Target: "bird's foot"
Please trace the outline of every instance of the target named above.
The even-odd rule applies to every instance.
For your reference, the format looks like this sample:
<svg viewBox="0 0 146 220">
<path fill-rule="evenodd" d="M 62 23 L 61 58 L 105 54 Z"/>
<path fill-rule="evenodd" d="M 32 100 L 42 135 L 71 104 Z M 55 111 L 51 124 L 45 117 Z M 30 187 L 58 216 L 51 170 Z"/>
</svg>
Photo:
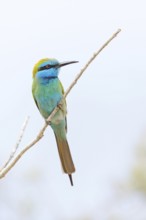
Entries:
<svg viewBox="0 0 146 220">
<path fill-rule="evenodd" d="M 51 121 L 45 120 L 47 121 L 45 121 L 47 125 L 51 125 Z"/>
<path fill-rule="evenodd" d="M 63 111 L 63 104 L 62 103 L 58 103 L 57 107 L 61 110 Z"/>
</svg>

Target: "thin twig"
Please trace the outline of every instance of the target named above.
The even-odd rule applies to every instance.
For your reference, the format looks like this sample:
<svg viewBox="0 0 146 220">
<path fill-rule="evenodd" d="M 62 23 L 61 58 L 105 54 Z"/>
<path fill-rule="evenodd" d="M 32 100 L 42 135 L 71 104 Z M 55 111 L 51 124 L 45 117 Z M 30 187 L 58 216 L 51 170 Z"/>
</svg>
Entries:
<svg viewBox="0 0 146 220">
<path fill-rule="evenodd" d="M 70 86 L 66 91 L 64 95 L 64 98 L 66 98 L 66 97 L 71 90 L 74 86 L 85 71 L 91 63 L 99 54 L 115 37 L 121 32 L 121 29 L 119 29 L 107 40 L 97 52 L 95 52 L 86 64 L 81 70 L 75 79 Z"/>
<path fill-rule="evenodd" d="M 56 106 L 48 118 L 46 123 L 45 124 L 38 134 L 36 138 L 28 145 L 18 154 L 12 162 L 11 164 L 10 164 L 0 172 L 0 178 L 3 178 L 13 167 L 26 151 L 27 151 L 39 141 L 43 136 L 46 129 L 54 116 L 59 109 L 58 106 Z M 91 63 L 108 44 L 120 33 L 121 29 L 118 29 L 103 45 L 97 52 L 93 54 L 93 55 L 89 60 L 87 63 L 79 73 L 66 91 L 63 97 L 60 102 L 60 104 L 65 97 L 66 99 L 66 97 L 74 86 L 85 71 L 87 68 Z"/>
<path fill-rule="evenodd" d="M 18 137 L 18 139 L 13 149 L 12 148 L 12 153 L 11 151 L 10 155 L 8 159 L 2 167 L 1 170 L 2 170 L 8 166 L 8 165 L 14 157 L 16 153 L 16 152 L 18 149 L 22 140 L 23 136 L 29 120 L 29 116 L 27 116 L 24 122 L 20 131 L 20 133 Z"/>
</svg>

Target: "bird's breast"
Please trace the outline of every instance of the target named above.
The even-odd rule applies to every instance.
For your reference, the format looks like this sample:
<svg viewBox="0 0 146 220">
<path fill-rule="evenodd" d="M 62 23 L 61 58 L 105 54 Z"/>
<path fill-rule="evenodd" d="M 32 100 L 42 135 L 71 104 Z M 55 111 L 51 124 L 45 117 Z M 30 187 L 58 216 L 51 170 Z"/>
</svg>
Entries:
<svg viewBox="0 0 146 220">
<path fill-rule="evenodd" d="M 61 99 L 63 95 L 62 92 L 62 90 L 60 82 L 58 79 L 52 79 L 47 83 L 37 83 L 35 87 L 36 87 L 34 92 L 34 96 L 41 114 L 44 118 L 48 118 L 48 117 L 51 113 L 53 110 L 57 105 Z M 58 119 L 56 117 L 56 120 L 60 119 L 60 115 L 58 113 Z"/>
</svg>

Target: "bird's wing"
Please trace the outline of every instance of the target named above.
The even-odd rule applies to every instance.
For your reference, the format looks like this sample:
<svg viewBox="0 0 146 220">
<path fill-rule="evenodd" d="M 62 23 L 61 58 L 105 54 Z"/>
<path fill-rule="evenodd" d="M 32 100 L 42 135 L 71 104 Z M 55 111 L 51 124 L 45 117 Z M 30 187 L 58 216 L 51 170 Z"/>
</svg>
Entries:
<svg viewBox="0 0 146 220">
<path fill-rule="evenodd" d="M 37 107 L 39 110 L 39 107 L 36 100 L 34 94 L 33 96 L 34 100 Z"/>
<path fill-rule="evenodd" d="M 62 90 L 62 94 L 64 94 L 64 89 L 62 84 L 60 80 L 59 82 Z"/>
<path fill-rule="evenodd" d="M 36 105 L 39 110 L 39 106 L 38 106 L 34 93 L 35 95 L 35 83 L 33 83 L 32 90 L 32 94 Z"/>
<path fill-rule="evenodd" d="M 67 134 L 67 117 L 65 117 L 65 128 Z M 62 90 L 62 94 L 64 94 L 64 89 L 62 83 L 60 81 L 60 85 Z M 66 101 L 65 99 L 65 106 L 67 106 Z"/>
</svg>

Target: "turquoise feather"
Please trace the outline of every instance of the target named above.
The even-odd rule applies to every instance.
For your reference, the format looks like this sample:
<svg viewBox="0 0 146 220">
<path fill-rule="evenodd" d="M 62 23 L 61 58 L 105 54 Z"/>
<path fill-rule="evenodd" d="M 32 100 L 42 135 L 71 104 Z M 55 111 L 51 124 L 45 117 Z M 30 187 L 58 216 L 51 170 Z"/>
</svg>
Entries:
<svg viewBox="0 0 146 220">
<path fill-rule="evenodd" d="M 41 60 L 34 66 L 33 73 L 33 78 L 32 93 L 36 104 L 41 114 L 44 118 L 45 119 L 47 119 L 53 110 L 58 104 L 62 98 L 64 93 L 64 90 L 62 85 L 58 77 L 59 71 L 61 66 L 64 66 L 73 63 L 77 62 L 76 61 L 68 62 L 60 64 L 56 59 L 50 59 L 46 58 Z M 59 154 L 62 166 L 64 172 L 68 174 L 71 182 L 71 185 L 73 185 L 72 176 L 71 174 L 76 171 L 75 170 L 74 164 L 73 162 L 69 147 L 66 136 L 67 129 L 66 114 L 67 113 L 66 108 L 66 101 L 64 100 L 61 105 L 59 111 L 56 113 L 51 122 L 51 126 L 54 132 L 56 139 Z"/>
</svg>

